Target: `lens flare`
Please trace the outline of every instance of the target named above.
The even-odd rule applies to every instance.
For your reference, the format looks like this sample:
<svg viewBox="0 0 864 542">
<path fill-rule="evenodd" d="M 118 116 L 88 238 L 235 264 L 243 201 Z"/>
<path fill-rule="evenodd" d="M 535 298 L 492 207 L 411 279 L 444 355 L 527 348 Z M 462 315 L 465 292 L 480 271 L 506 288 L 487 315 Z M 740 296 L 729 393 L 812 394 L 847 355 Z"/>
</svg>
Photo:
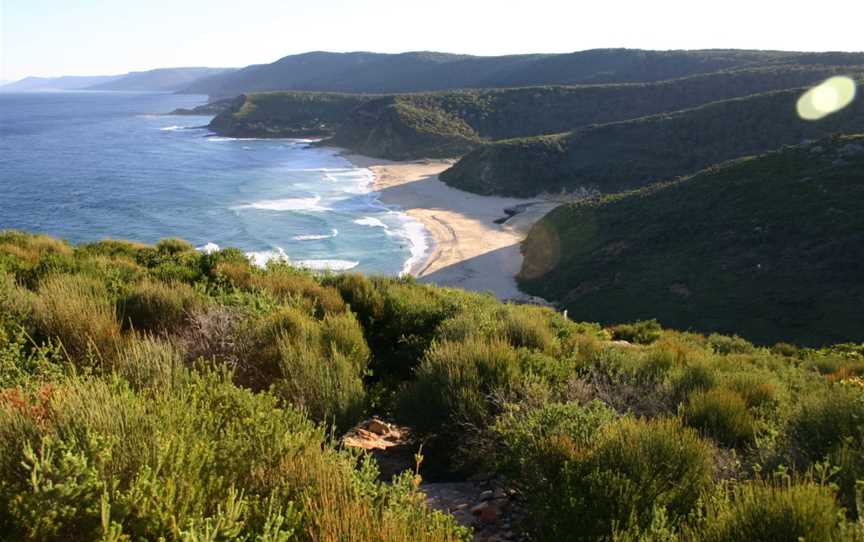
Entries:
<svg viewBox="0 0 864 542">
<path fill-rule="evenodd" d="M 797 103 L 797 113 L 803 120 L 817 120 L 836 112 L 846 107 L 854 100 L 856 92 L 856 85 L 854 80 L 845 76 L 836 76 L 830 78 L 819 85 L 805 92 L 799 99 Z"/>
</svg>

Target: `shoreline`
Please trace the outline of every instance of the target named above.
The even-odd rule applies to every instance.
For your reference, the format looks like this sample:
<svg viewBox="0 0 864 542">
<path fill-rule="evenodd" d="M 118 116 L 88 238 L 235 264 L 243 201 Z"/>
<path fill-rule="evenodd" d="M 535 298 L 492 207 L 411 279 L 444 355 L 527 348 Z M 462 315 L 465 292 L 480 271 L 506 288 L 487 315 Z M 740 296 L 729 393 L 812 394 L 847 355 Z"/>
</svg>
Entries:
<svg viewBox="0 0 864 542">
<path fill-rule="evenodd" d="M 398 162 L 364 156 L 337 148 L 341 156 L 356 167 L 370 169 L 373 174 L 373 190 L 382 204 L 402 211 L 422 224 L 431 240 L 422 261 L 415 262 L 409 271 L 418 281 L 482 292 L 490 292 L 503 301 L 540 302 L 540 300 L 519 290 L 515 279 L 522 265 L 521 243 L 533 224 L 561 203 L 539 198 L 524 199 L 496 196 L 482 196 L 445 185 L 437 176 L 451 165 L 453 160 L 425 160 Z"/>
</svg>

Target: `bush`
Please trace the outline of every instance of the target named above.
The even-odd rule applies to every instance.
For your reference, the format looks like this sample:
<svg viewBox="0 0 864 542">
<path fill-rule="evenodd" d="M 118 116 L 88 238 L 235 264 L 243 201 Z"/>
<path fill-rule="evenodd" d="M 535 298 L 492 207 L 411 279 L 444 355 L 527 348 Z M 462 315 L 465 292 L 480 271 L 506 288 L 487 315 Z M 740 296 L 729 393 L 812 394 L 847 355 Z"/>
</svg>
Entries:
<svg viewBox="0 0 864 542">
<path fill-rule="evenodd" d="M 633 343 L 646 345 L 655 342 L 662 334 L 662 329 L 660 324 L 654 319 L 645 321 L 638 321 L 631 324 L 621 324 L 611 328 L 613 339 L 627 341 Z"/>
<path fill-rule="evenodd" d="M 689 534 L 693 540 L 703 540 L 707 542 L 778 541 L 823 541 L 840 540 L 840 509 L 830 489 L 813 483 L 786 483 L 778 487 L 762 481 L 741 484 L 732 491 L 731 502 L 722 501 L 710 508 L 702 528 L 692 530 Z"/>
<path fill-rule="evenodd" d="M 284 266 L 271 266 L 263 273 L 253 275 L 251 281 L 255 287 L 268 291 L 281 301 L 290 304 L 313 310 L 318 317 L 322 317 L 327 314 L 334 314 L 346 311 L 346 305 L 337 289 L 323 286 L 314 278 L 308 275 Z"/>
<path fill-rule="evenodd" d="M 40 286 L 34 305 L 33 317 L 37 333 L 44 339 L 58 339 L 73 361 L 80 363 L 86 363 L 113 355 L 121 335 L 114 304 L 103 285 L 84 276 L 58 275 L 49 278 Z"/>
<path fill-rule="evenodd" d="M 721 335 L 715 333 L 708 336 L 708 343 L 716 353 L 725 354 L 742 354 L 751 353 L 756 350 L 753 345 L 744 339 L 736 335 L 730 336 Z"/>
<path fill-rule="evenodd" d="M 171 255 L 176 255 L 185 252 L 194 251 L 194 247 L 188 242 L 184 240 L 175 238 L 168 238 L 160 240 L 155 247 L 160 254 Z"/>
<path fill-rule="evenodd" d="M 710 390 L 716 385 L 717 379 L 715 370 L 707 364 L 703 363 L 698 363 L 684 367 L 678 374 L 673 377 L 671 385 L 672 389 L 672 396 L 675 402 L 679 403 L 687 399 L 693 392 Z"/>
<path fill-rule="evenodd" d="M 416 372 L 416 380 L 403 388 L 399 394 L 397 411 L 400 418 L 413 427 L 421 434 L 457 432 L 459 426 L 466 425 L 475 428 L 484 428 L 490 421 L 493 413 L 492 394 L 497 391 L 506 391 L 517 384 L 519 372 L 519 363 L 517 353 L 508 343 L 499 340 L 489 341 L 473 339 L 462 342 L 443 341 L 435 344 L 427 351 Z"/>
<path fill-rule="evenodd" d="M 749 372 L 742 372 L 731 376 L 724 382 L 724 386 L 738 393 L 744 400 L 749 407 L 757 408 L 778 402 L 778 385 L 776 381 L 773 381 L 757 373 Z"/>
<path fill-rule="evenodd" d="M 656 419 L 648 421 L 624 418 L 601 431 L 592 447 L 581 445 L 565 438 L 553 438 L 548 441 L 540 461 L 548 470 L 546 477 L 547 485 L 530 497 L 529 508 L 532 513 L 532 525 L 540 540 L 597 540 L 610 537 L 615 529 L 645 528 L 655 523 L 658 511 L 663 510 L 673 522 L 678 522 L 696 508 L 701 499 L 712 486 L 713 465 L 710 447 L 693 430 L 682 427 L 676 419 Z"/>
<path fill-rule="evenodd" d="M 755 420 L 748 410 L 746 401 L 736 392 L 721 388 L 717 388 L 704 392 L 697 392 L 691 395 L 687 403 L 682 409 L 682 415 L 686 425 L 699 429 L 705 434 L 712 437 L 726 446 L 737 446 L 751 442 L 755 437 Z"/>
<path fill-rule="evenodd" d="M 257 388 L 265 388 L 273 384 L 280 395 L 292 404 L 305 409 L 314 420 L 335 423 L 341 429 L 345 429 L 357 420 L 363 409 L 365 396 L 363 381 L 369 358 L 369 352 L 356 319 L 351 313 L 328 316 L 321 323 L 293 308 L 285 308 L 266 319 L 257 333 L 257 363 L 249 368 L 254 374 L 239 375 L 242 382 L 251 382 Z"/>
<path fill-rule="evenodd" d="M 864 394 L 850 386 L 832 385 L 824 393 L 812 394 L 804 398 L 799 408 L 790 421 L 789 432 L 794 444 L 811 461 L 820 461 L 829 453 L 845 441 L 860 449 L 864 449 Z"/>
<path fill-rule="evenodd" d="M 204 305 L 204 299 L 193 287 L 182 283 L 166 283 L 147 280 L 133 287 L 129 293 L 118 304 L 118 311 L 122 316 L 123 325 L 142 331 L 169 333 L 177 333 L 188 317 L 190 313 L 201 310 Z"/>
<path fill-rule="evenodd" d="M 235 387 L 222 374 L 190 375 L 183 383 L 134 392 L 120 382 L 73 379 L 33 400 L 48 406 L 41 410 L 25 410 L 0 401 L 0 531 L 11 540 L 179 540 L 183 539 L 246 540 L 343 540 L 395 542 L 409 539 L 430 542 L 465 540 L 465 531 L 456 527 L 451 517 L 426 509 L 415 489 L 404 477 L 393 486 L 376 482 L 377 471 L 366 457 L 337 450 L 327 443 L 324 433 L 292 408 L 282 408 L 270 393 L 255 394 Z"/>
</svg>

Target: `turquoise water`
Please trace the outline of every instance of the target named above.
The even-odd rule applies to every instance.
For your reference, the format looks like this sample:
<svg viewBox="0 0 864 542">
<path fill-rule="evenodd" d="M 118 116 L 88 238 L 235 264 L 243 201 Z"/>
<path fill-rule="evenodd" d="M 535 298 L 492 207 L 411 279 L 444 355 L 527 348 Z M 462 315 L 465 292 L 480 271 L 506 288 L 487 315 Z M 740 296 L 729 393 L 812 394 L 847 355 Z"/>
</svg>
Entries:
<svg viewBox="0 0 864 542">
<path fill-rule="evenodd" d="M 307 267 L 398 274 L 422 256 L 427 244 L 422 225 L 402 213 L 382 205 L 371 190 L 372 175 L 368 169 L 355 168 L 331 149 L 311 146 L 309 141 L 237 139 L 219 137 L 204 128 L 210 117 L 162 115 L 179 107 L 193 107 L 204 102 L 204 97 L 153 93 L 63 93 L 0 94 L 0 229 L 11 228 L 50 234 L 78 243 L 106 238 L 128 239 L 152 243 L 164 237 L 183 237 L 203 250 L 229 246 L 241 248 L 260 264 L 273 257 L 284 257 Z"/>
</svg>

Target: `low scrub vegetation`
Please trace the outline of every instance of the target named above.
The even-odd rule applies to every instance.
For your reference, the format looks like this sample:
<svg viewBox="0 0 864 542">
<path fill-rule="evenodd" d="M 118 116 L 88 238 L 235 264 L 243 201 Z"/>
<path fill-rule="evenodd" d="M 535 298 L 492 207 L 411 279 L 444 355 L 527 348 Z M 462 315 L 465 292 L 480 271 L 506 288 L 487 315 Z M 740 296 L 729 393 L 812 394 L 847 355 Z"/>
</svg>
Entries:
<svg viewBox="0 0 864 542">
<path fill-rule="evenodd" d="M 651 541 L 862 540 L 864 471 L 864 388 L 860 380 L 864 347 L 852 343 L 821 348 L 756 346 L 743 338 L 674 331 L 649 320 L 611 327 L 573 321 L 548 308 L 500 304 L 489 296 L 417 284 L 412 280 L 343 274 L 318 276 L 280 264 L 256 269 L 235 249 L 204 256 L 177 239 L 153 247 L 112 240 L 78 246 L 15 231 L 0 233 L 0 540 L 53 540 L 468 541 L 472 534 L 446 513 L 430 510 L 418 488 L 419 476 L 500 477 L 526 514 L 514 528 L 531 540 L 636 540 Z M 426 459 L 421 468 L 382 482 L 372 455 L 342 448 L 337 435 L 373 412 L 411 426 Z"/>
</svg>

